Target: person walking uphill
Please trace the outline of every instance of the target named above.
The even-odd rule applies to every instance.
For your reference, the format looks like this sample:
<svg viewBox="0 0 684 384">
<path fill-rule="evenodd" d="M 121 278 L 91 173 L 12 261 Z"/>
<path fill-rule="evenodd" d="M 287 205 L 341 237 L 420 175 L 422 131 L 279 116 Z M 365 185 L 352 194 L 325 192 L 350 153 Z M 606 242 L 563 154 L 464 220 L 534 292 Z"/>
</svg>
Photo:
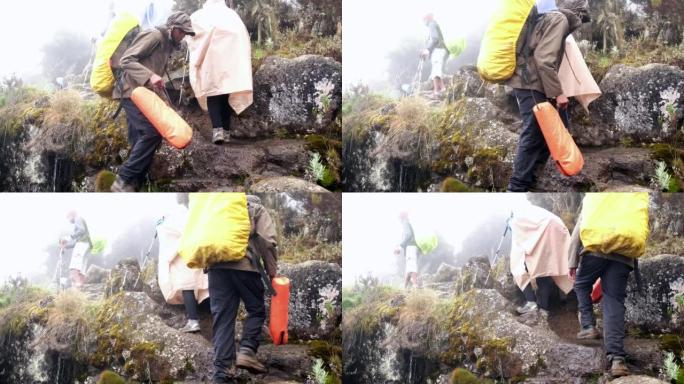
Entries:
<svg viewBox="0 0 684 384">
<path fill-rule="evenodd" d="M 444 94 L 445 89 L 444 82 L 444 67 L 448 58 L 449 54 L 440 26 L 435 20 L 433 14 L 430 13 L 424 16 L 423 21 L 428 29 L 429 33 L 426 47 L 421 53 L 421 60 L 425 60 L 429 57 L 431 60 L 432 68 L 430 78 L 433 82 L 433 97 L 438 98 Z"/>
<path fill-rule="evenodd" d="M 558 108 L 564 124 L 568 126 L 567 106 L 569 101 L 563 93 L 558 73 L 563 56 L 566 38 L 583 24 L 590 21 L 587 0 L 561 0 L 558 9 L 551 10 L 538 16 L 534 23 L 527 22 L 518 41 L 515 73 L 507 82 L 514 90 L 523 122 L 512 174 L 509 183 L 508 190 L 512 192 L 526 192 L 536 184 L 537 174 L 542 170 L 550 154 L 548 147 L 533 112 L 533 107 L 540 102 L 549 101 Z"/>
<path fill-rule="evenodd" d="M 275 225 L 267 210 L 262 206 L 259 198 L 255 196 L 247 196 L 247 206 L 252 226 L 246 257 L 238 261 L 218 263 L 211 266 L 208 271 L 211 308 L 213 319 L 215 383 L 229 383 L 235 367 L 247 370 L 252 373 L 264 373 L 268 370 L 256 357 L 262 328 L 266 317 L 264 298 L 264 283 L 259 273 L 263 267 L 270 280 L 276 276 L 277 265 L 276 232 Z M 239 350 L 236 357 L 235 344 L 235 324 L 240 300 L 242 300 L 248 315 L 243 324 L 243 331 Z"/>
<path fill-rule="evenodd" d="M 213 129 L 211 142 L 218 144 L 230 141 L 231 118 L 233 114 L 239 115 L 253 103 L 253 86 L 250 36 L 239 15 L 227 6 L 224 0 L 207 0 L 201 9 L 191 15 L 193 29 L 197 33 L 195 37 L 187 40 L 190 53 L 190 83 L 200 106 L 204 111 L 208 110 Z"/>
<path fill-rule="evenodd" d="M 402 228 L 401 240 L 395 251 L 395 255 L 403 256 L 404 268 L 404 288 L 408 289 L 412 286 L 415 288 L 420 288 L 420 283 L 418 273 L 418 249 L 412 225 L 409 220 L 407 212 L 401 212 L 399 218 Z"/>
<path fill-rule="evenodd" d="M 173 50 L 179 49 L 181 41 L 188 35 L 194 35 L 189 16 L 182 12 L 176 12 L 168 18 L 166 25 L 161 26 L 141 32 L 124 53 L 120 61 L 120 70 L 117 74 L 118 80 L 113 92 L 113 99 L 121 99 L 121 104 L 126 113 L 128 126 L 128 140 L 131 147 L 128 159 L 121 167 L 114 183 L 111 188 L 112 192 L 135 192 L 142 184 L 149 171 L 155 153 L 162 141 L 162 137 L 131 99 L 131 94 L 136 87 L 144 86 L 159 92 L 164 90 L 164 82 L 161 76 L 165 71 L 167 63 Z"/>
<path fill-rule="evenodd" d="M 649 231 L 648 220 L 649 193 L 594 193 L 585 195 L 579 220 L 572 233 L 569 251 L 569 278 L 574 281 L 574 289 L 577 296 L 581 329 L 576 337 L 580 339 L 596 339 L 601 337 L 601 333 L 596 329 L 596 320 L 594 316 L 591 294 L 594 283 L 600 278 L 602 288 L 603 332 L 605 353 L 613 376 L 623 376 L 631 374 L 625 362 L 626 354 L 624 347 L 625 329 L 625 301 L 628 278 L 631 271 L 637 269 L 637 258 L 643 255 Z M 635 278 L 639 287 L 639 276 L 637 271 Z"/>
<path fill-rule="evenodd" d="M 88 252 L 92 248 L 92 244 L 87 224 L 83 218 L 74 210 L 67 212 L 67 219 L 73 226 L 72 234 L 67 238 L 62 241 L 62 246 L 66 249 L 73 249 L 71 260 L 69 264 L 69 270 L 72 283 L 74 287 L 79 288 L 85 283 L 84 271 L 86 271 L 87 257 Z"/>
</svg>

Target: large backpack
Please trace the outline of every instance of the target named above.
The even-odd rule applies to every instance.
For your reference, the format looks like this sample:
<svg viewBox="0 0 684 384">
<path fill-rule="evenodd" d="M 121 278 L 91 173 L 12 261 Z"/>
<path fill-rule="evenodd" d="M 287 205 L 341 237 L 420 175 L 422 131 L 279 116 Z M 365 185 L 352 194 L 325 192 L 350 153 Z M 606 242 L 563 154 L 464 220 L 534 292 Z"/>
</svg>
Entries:
<svg viewBox="0 0 684 384">
<path fill-rule="evenodd" d="M 119 63 L 112 63 L 112 57 L 115 53 L 122 45 L 129 46 L 141 30 L 138 17 L 130 13 L 123 13 L 116 16 L 112 21 L 104 37 L 98 44 L 91 74 L 90 83 L 92 90 L 102 97 L 110 98 L 114 89 L 116 81 L 115 75 L 113 69 L 117 67 Z"/>
<path fill-rule="evenodd" d="M 498 0 L 497 8 L 484 35 L 481 45 L 477 63 L 478 71 L 483 79 L 494 82 L 502 82 L 513 76 L 516 66 L 517 43 L 519 38 L 523 38 L 527 36 L 521 36 L 527 21 L 530 20 L 526 29 L 528 34 L 532 32 L 537 16 L 535 0 Z"/>
<path fill-rule="evenodd" d="M 644 254 L 646 243 L 649 233 L 648 213 L 649 197 L 647 191 L 637 193 L 589 193 L 584 197 L 580 229 L 580 238 L 585 251 L 596 252 L 604 254 L 614 253 L 631 258 L 638 258 Z"/>
<path fill-rule="evenodd" d="M 189 268 L 206 268 L 217 263 L 238 261 L 245 257 L 251 230 L 251 224 L 247 207 L 247 201 L 245 193 L 191 193 L 189 199 L 189 216 L 180 242 L 179 253 Z"/>
</svg>

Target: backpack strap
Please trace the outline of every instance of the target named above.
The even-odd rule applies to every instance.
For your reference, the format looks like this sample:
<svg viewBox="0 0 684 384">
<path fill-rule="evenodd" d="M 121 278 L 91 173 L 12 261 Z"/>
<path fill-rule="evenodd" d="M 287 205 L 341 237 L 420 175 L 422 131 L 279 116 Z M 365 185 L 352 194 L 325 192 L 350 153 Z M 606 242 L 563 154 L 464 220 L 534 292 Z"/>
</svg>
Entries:
<svg viewBox="0 0 684 384">
<path fill-rule="evenodd" d="M 524 60 L 524 64 L 522 70 L 522 77 L 526 84 L 529 84 L 529 60 L 532 55 L 534 50 L 530 46 L 530 41 L 533 34 L 538 21 L 543 15 L 539 14 L 535 4 L 530 12 L 527 19 L 525 26 L 525 34 L 522 46 L 520 51 L 521 51 Z"/>
<path fill-rule="evenodd" d="M 250 236 L 248 244 L 248 251 L 253 257 L 249 259 L 252 264 L 258 271 L 265 286 L 268 293 L 272 296 L 277 296 L 276 292 L 272 285 L 271 280 L 264 269 L 262 256 L 261 249 L 254 249 L 256 244 L 256 248 L 260 248 L 259 241 L 257 241 L 259 235 L 254 232 Z"/>
</svg>

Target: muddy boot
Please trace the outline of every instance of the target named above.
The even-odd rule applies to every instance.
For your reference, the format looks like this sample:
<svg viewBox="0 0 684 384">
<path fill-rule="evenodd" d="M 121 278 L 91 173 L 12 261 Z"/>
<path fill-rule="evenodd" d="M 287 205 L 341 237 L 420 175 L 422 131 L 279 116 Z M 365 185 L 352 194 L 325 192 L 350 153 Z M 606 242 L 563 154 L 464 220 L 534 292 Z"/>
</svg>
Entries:
<svg viewBox="0 0 684 384">
<path fill-rule="evenodd" d="M 237 357 L 236 366 L 239 368 L 244 369 L 254 374 L 258 374 L 267 373 L 268 371 L 264 365 L 258 361 L 256 357 L 256 353 L 249 348 L 241 347 L 238 353 Z"/>
<path fill-rule="evenodd" d="M 120 176 L 117 176 L 115 181 L 112 185 L 110 189 L 111 192 L 120 192 L 118 193 L 127 192 L 136 192 L 136 188 L 135 185 L 126 183 Z"/>
<path fill-rule="evenodd" d="M 215 128 L 213 129 L 212 142 L 215 144 L 221 144 L 225 142 L 225 138 L 224 129 L 220 127 L 219 128 Z"/>
<path fill-rule="evenodd" d="M 180 332 L 191 333 L 198 332 L 200 331 L 200 327 L 199 322 L 200 321 L 196 320 L 189 319 L 185 326 L 183 328 L 179 329 Z"/>
<path fill-rule="evenodd" d="M 590 327 L 582 329 L 578 334 L 577 332 L 577 338 L 580 339 L 598 339 L 601 337 L 601 333 L 594 326 L 590 326 Z"/>
<path fill-rule="evenodd" d="M 614 357 L 612 359 L 610 371 L 611 376 L 615 377 L 619 377 L 631 375 L 631 373 L 627 366 L 624 358 L 620 357 Z"/>
<path fill-rule="evenodd" d="M 521 315 L 523 315 L 530 312 L 536 312 L 538 309 L 536 302 L 534 302 L 528 301 L 524 306 L 518 307 L 516 309 L 517 313 Z"/>
</svg>

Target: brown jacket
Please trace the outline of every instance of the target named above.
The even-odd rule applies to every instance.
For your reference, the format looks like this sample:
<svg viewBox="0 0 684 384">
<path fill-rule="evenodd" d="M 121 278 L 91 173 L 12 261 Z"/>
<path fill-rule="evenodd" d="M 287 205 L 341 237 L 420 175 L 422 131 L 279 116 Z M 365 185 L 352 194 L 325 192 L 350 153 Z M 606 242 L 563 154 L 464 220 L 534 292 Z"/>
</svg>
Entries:
<svg viewBox="0 0 684 384">
<path fill-rule="evenodd" d="M 149 85 L 149 80 L 153 74 L 160 76 L 164 74 L 168 59 L 175 48 L 169 29 L 165 26 L 158 26 L 158 27 L 141 32 L 124 52 L 118 65 L 119 69 L 117 75 L 121 77 L 114 89 L 113 94 L 113 99 L 129 98 L 132 92 L 136 87 Z"/>
<path fill-rule="evenodd" d="M 211 268 L 243 270 L 241 271 L 258 272 L 252 263 L 255 257 L 261 257 L 266 273 L 271 277 L 275 277 L 277 270 L 277 233 L 274 222 L 265 207 L 258 203 L 248 202 L 248 210 L 252 227 L 246 257 L 238 261 L 215 264 Z"/>
<path fill-rule="evenodd" d="M 581 19 L 568 10 L 562 9 L 545 14 L 540 17 L 528 39 L 527 43 L 532 52 L 529 58 L 525 56 L 523 45 L 527 36 L 527 25 L 521 33 L 517 48 L 516 67 L 514 74 L 506 84 L 517 89 L 529 89 L 538 91 L 545 94 L 549 98 L 555 98 L 563 93 L 558 74 L 564 51 L 566 37 L 581 25 Z M 527 79 L 523 76 L 526 65 L 528 72 Z"/>
</svg>

